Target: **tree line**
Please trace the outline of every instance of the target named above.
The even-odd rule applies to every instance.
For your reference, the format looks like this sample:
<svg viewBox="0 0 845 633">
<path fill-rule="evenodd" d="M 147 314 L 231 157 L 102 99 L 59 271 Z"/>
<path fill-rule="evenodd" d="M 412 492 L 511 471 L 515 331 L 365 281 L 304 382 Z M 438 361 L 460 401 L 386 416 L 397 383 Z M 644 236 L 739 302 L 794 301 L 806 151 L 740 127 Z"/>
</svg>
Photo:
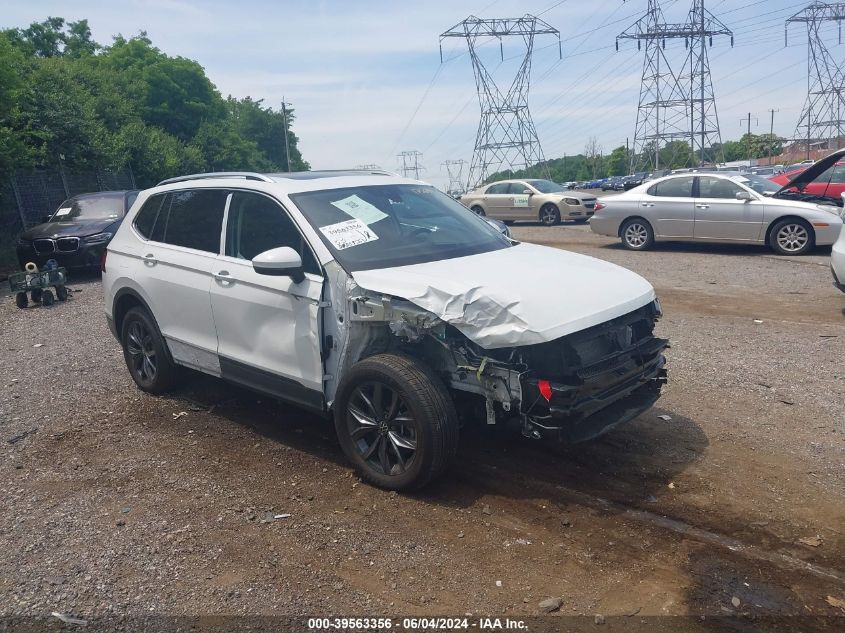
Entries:
<svg viewBox="0 0 845 633">
<path fill-rule="evenodd" d="M 556 182 L 584 181 L 611 176 L 624 176 L 630 173 L 632 153 L 624 144 L 615 148 L 606 155 L 595 137 L 590 137 L 582 153 L 549 160 L 522 170 L 499 172 L 490 176 L 486 182 L 510 178 L 549 178 Z M 774 134 L 745 134 L 737 141 L 727 141 L 704 149 L 704 161 L 711 163 L 763 158 L 780 155 L 783 151 L 782 140 Z M 699 164 L 701 157 L 698 153 L 694 154 L 689 143 L 685 141 L 672 141 L 659 148 L 653 146 L 644 150 L 654 162 L 655 150 L 661 169 L 676 169 Z"/>
<path fill-rule="evenodd" d="M 86 19 L 68 23 L 62 17 L 49 17 L 26 28 L 0 29 L 0 179 L 17 169 L 66 167 L 73 170 L 130 166 L 139 187 L 149 186 L 164 178 L 185 173 L 226 170 L 282 171 L 288 168 L 285 150 L 285 123 L 282 111 L 264 105 L 261 99 L 223 97 L 197 61 L 170 56 L 155 47 L 144 31 L 132 37 L 115 36 L 108 46 L 94 41 Z M 299 150 L 297 135 L 288 131 L 290 170 L 309 169 Z M 289 108 L 286 113 L 289 131 L 296 114 Z"/>
</svg>

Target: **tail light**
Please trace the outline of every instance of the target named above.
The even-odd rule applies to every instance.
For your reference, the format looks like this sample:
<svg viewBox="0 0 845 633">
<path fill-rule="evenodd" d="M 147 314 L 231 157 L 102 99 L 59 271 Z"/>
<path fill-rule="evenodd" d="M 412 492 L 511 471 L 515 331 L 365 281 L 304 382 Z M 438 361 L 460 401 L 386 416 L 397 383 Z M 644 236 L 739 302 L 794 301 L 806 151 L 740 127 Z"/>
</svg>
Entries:
<svg viewBox="0 0 845 633">
<path fill-rule="evenodd" d="M 599 211 L 607 207 L 606 206 L 606 205 L 600 202 L 596 202 L 594 209 L 595 211 Z"/>
<path fill-rule="evenodd" d="M 107 249 L 103 249 L 101 256 L 101 260 L 100 265 L 101 269 L 101 273 L 105 273 L 106 271 L 106 262 L 108 250 Z"/>
<path fill-rule="evenodd" d="M 551 386 L 550 381 L 541 378 L 538 382 L 538 388 L 540 393 L 544 399 L 548 402 L 550 402 L 552 395 L 552 390 Z"/>
</svg>

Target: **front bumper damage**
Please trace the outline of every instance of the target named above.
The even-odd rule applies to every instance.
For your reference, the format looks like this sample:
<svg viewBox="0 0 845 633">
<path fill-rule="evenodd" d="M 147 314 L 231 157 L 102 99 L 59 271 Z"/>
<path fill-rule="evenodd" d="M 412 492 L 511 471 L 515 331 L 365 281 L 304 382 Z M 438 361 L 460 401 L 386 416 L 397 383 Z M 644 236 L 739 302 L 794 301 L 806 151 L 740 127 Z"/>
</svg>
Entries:
<svg viewBox="0 0 845 633">
<path fill-rule="evenodd" d="M 471 342 L 454 328 L 410 303 L 392 298 L 359 296 L 353 299 L 352 322 L 386 323 L 390 339 L 402 341 L 402 351 L 423 359 L 439 373 L 450 388 L 483 398 L 487 424 L 518 422 L 524 436 L 573 443 L 591 439 L 647 411 L 659 398 L 666 376 L 664 352 L 669 341 L 653 336 L 654 324 L 661 314 L 656 301 L 617 318 L 546 343 L 517 347 L 487 350 Z"/>
</svg>

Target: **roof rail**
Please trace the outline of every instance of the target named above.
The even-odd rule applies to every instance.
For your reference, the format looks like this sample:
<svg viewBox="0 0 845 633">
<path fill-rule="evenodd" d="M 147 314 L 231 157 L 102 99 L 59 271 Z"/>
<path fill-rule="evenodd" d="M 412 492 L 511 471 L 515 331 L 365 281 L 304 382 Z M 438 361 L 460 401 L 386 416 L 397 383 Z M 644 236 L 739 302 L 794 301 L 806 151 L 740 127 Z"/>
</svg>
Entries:
<svg viewBox="0 0 845 633">
<path fill-rule="evenodd" d="M 170 184 L 194 180 L 222 178 L 241 178 L 249 180 L 254 180 L 266 182 L 275 182 L 270 178 L 263 174 L 252 172 L 212 172 L 208 173 L 203 173 L 193 174 L 171 178 L 159 182 L 156 186 L 160 186 Z"/>
</svg>

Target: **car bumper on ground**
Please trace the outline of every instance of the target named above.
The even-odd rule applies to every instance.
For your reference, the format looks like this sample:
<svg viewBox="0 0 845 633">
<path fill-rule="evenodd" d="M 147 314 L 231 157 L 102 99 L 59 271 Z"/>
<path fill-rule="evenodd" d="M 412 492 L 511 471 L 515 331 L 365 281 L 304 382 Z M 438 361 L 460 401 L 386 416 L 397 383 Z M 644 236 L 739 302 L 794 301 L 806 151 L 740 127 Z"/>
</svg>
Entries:
<svg viewBox="0 0 845 633">
<path fill-rule="evenodd" d="M 60 266 L 71 269 L 87 269 L 99 267 L 103 251 L 108 247 L 106 243 L 87 245 L 80 240 L 78 246 L 75 250 L 64 251 L 54 250 L 50 252 L 36 250 L 32 243 L 25 245 L 18 244 L 17 249 L 17 258 L 22 270 L 27 262 L 33 262 L 40 268 L 44 266 L 48 260 L 54 259 Z"/>
</svg>

